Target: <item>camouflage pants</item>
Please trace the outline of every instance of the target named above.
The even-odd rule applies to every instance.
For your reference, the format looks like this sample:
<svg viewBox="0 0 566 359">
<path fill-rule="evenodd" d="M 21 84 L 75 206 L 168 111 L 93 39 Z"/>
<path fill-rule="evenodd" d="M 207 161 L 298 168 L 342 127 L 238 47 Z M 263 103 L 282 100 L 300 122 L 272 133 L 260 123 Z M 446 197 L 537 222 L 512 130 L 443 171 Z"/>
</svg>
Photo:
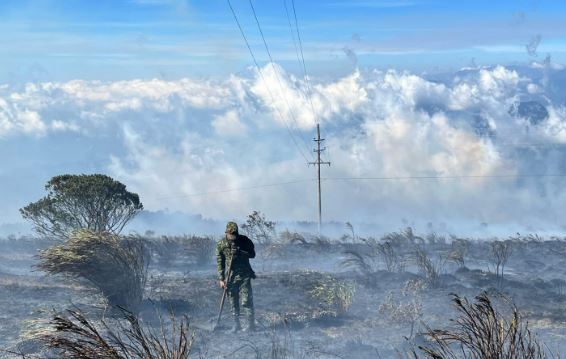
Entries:
<svg viewBox="0 0 566 359">
<path fill-rule="evenodd" d="M 232 313 L 236 316 L 240 316 L 240 299 L 241 301 L 241 305 L 245 310 L 247 315 L 253 315 L 254 313 L 253 296 L 251 282 L 251 277 L 245 277 L 235 276 L 232 280 L 228 286 L 228 293 L 230 300 L 232 308 Z"/>
</svg>

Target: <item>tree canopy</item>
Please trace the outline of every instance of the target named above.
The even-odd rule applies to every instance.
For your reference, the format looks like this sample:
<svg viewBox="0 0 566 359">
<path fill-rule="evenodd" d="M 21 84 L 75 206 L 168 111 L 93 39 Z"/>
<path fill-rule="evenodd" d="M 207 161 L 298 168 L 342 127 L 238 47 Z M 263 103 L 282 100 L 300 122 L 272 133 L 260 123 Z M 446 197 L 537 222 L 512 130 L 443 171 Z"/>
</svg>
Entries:
<svg viewBox="0 0 566 359">
<path fill-rule="evenodd" d="M 86 229 L 96 232 L 108 232 L 117 234 L 121 232 L 126 224 L 138 213 L 144 208 L 137 194 L 127 191 L 125 185 L 105 175 L 99 174 L 83 175 L 62 175 L 53 177 L 47 183 L 45 188 L 48 192 L 47 196 L 20 209 L 23 218 L 32 222 L 36 231 L 42 235 L 53 237 L 66 238 L 74 231 L 78 229 Z"/>
</svg>

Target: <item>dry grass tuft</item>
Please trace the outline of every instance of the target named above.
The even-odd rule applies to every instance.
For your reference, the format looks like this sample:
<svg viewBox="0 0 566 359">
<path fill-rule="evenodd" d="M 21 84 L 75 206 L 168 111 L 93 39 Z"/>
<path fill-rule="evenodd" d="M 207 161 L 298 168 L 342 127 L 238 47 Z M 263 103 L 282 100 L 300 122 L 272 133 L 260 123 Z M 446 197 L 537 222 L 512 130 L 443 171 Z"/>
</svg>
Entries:
<svg viewBox="0 0 566 359">
<path fill-rule="evenodd" d="M 144 289 L 146 283 L 149 255 L 144 241 L 134 237 L 123 238 L 109 233 L 96 233 L 86 230 L 82 230 L 73 234 L 68 240 L 40 252 L 40 262 L 38 268 L 51 274 L 63 274 L 72 278 L 85 280 L 101 291 L 111 305 L 135 310 L 142 301 Z"/>
<path fill-rule="evenodd" d="M 448 330 L 429 330 L 423 334 L 431 340 L 431 346 L 419 346 L 419 350 L 423 353 L 426 358 L 439 359 L 509 359 L 513 358 L 530 359 L 538 359 L 555 358 L 552 354 L 545 350 L 523 320 L 515 306 L 511 306 L 511 314 L 506 316 L 495 308 L 494 304 L 485 292 L 475 298 L 477 302 L 471 303 L 466 299 L 454 294 L 453 302 L 459 314 L 459 318 L 452 320 L 455 328 Z M 418 358 L 417 352 L 413 352 L 413 357 Z"/>
<path fill-rule="evenodd" d="M 419 246 L 417 246 L 414 253 L 415 258 L 415 262 L 420 271 L 425 278 L 428 283 L 432 287 L 437 287 L 441 285 L 440 277 L 444 270 L 446 259 L 441 256 L 435 259 L 431 258 L 423 248 Z"/>
<path fill-rule="evenodd" d="M 142 325 L 136 316 L 130 312 L 122 310 L 124 323 L 110 324 L 104 320 L 97 326 L 92 322 L 79 310 L 67 310 L 66 315 L 58 314 L 53 317 L 52 324 L 55 331 L 44 339 L 48 347 L 59 352 L 59 358 L 78 359 L 186 359 L 190 356 L 194 340 L 195 332 L 190 330 L 188 319 L 185 317 L 178 323 L 172 315 L 171 320 L 171 327 L 168 331 L 162 319 L 158 333 L 146 326 Z"/>
</svg>

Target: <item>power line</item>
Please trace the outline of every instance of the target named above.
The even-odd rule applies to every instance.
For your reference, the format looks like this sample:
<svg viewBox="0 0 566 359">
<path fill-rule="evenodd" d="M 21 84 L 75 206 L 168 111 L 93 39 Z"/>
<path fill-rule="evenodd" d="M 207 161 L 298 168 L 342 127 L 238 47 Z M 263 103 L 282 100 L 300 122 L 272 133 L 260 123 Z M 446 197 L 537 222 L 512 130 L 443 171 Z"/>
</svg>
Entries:
<svg viewBox="0 0 566 359">
<path fill-rule="evenodd" d="M 291 115 L 291 117 L 297 126 L 300 127 L 296 119 L 296 116 L 293 110 L 288 101 L 287 96 L 283 88 L 282 82 L 278 72 L 275 67 L 274 61 L 270 51 L 260 23 L 254 6 L 252 0 L 248 0 L 257 25 L 260 34 L 265 48 L 269 58 L 271 65 L 276 77 L 281 93 Z M 303 140 L 303 144 L 308 152 L 308 147 L 306 144 L 306 142 L 302 136 L 299 137 Z"/>
<path fill-rule="evenodd" d="M 518 147 L 522 148 L 527 147 L 565 147 L 566 143 L 541 143 L 543 142 L 537 143 L 518 142 L 516 143 L 499 143 L 495 142 L 492 144 L 496 147 Z"/>
<path fill-rule="evenodd" d="M 275 98 L 266 80 L 254 54 L 252 49 L 240 23 L 233 7 L 230 0 L 226 0 L 229 6 L 242 36 L 244 40 L 259 74 L 267 89 L 277 113 L 284 123 L 290 137 L 303 158 L 308 163 L 309 161 L 301 149 L 292 133 L 291 129 L 288 124 L 283 115 L 278 107 L 275 103 Z"/>
<path fill-rule="evenodd" d="M 383 177 L 326 177 L 321 179 L 324 181 L 335 181 L 366 180 L 415 180 L 438 179 L 464 179 L 487 178 L 562 178 L 566 177 L 566 174 L 542 174 L 524 175 L 504 174 L 502 175 L 465 175 L 443 176 L 405 176 Z"/>
<path fill-rule="evenodd" d="M 522 175 L 504 174 L 502 175 L 465 175 L 443 176 L 418 176 L 364 177 L 320 177 L 321 181 L 349 181 L 372 180 L 418 180 L 441 179 L 465 179 L 488 178 L 566 178 L 566 174 L 544 174 Z M 234 192 L 247 191 L 258 189 L 282 186 L 293 184 L 303 183 L 316 181 L 316 179 L 299 179 L 297 180 L 257 185 L 245 187 L 233 188 L 202 192 L 198 192 L 184 195 L 172 196 L 153 198 L 155 200 L 161 200 L 183 198 L 196 197 Z"/>
<path fill-rule="evenodd" d="M 284 5 L 287 17 L 289 27 L 294 46 L 295 52 L 296 57 L 299 64 L 301 63 L 301 61 L 299 57 L 299 51 L 295 37 L 295 33 L 292 25 L 290 15 L 288 10 L 287 1 L 288 0 L 284 0 Z"/>
<path fill-rule="evenodd" d="M 232 192 L 249 191 L 249 190 L 281 186 L 300 183 L 309 182 L 315 181 L 315 179 L 301 179 L 297 180 L 283 182 L 273 183 L 257 185 L 246 187 L 234 188 L 218 190 L 203 192 L 193 193 L 184 195 L 154 198 L 154 200 L 161 200 L 183 198 L 194 197 L 210 195 L 220 194 Z"/>
<path fill-rule="evenodd" d="M 303 97 L 309 102 L 313 117 L 316 123 L 319 123 L 319 117 L 316 112 L 312 100 L 312 90 L 310 86 L 310 83 L 305 64 L 302 47 L 302 43 L 298 26 L 297 17 L 293 0 L 293 8 L 297 38 L 298 38 L 300 49 L 300 57 L 299 54 L 299 48 L 295 39 L 295 32 L 292 24 L 290 15 L 287 4 L 287 0 L 284 0 L 284 5 L 287 18 L 289 26 L 298 63 L 302 67 L 305 80 L 307 87 L 307 92 L 301 90 L 301 93 L 303 93 Z"/>
<path fill-rule="evenodd" d="M 308 75 L 305 61 L 304 56 L 302 41 L 299 28 L 298 21 L 294 0 L 292 0 L 292 8 L 293 10 L 297 35 L 302 62 L 305 79 L 309 96 L 309 100 L 311 108 L 315 117 L 316 122 L 318 123 L 320 122 L 313 105 L 312 98 L 312 92 L 313 94 L 311 83 L 310 85 L 310 80 Z M 285 0 L 285 5 L 287 1 Z"/>
</svg>

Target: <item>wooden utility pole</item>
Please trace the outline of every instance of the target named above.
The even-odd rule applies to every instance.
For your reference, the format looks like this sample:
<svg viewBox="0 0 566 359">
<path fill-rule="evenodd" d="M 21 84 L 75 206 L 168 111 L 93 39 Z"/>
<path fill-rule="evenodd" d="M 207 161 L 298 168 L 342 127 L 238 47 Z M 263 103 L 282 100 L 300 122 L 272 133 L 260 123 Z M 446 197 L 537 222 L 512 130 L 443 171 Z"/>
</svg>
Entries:
<svg viewBox="0 0 566 359">
<path fill-rule="evenodd" d="M 322 215 L 321 204 L 321 178 L 320 173 L 321 175 L 320 166 L 322 164 L 326 164 L 330 166 L 330 162 L 325 162 L 321 161 L 321 152 L 325 151 L 325 148 L 321 148 L 321 142 L 325 140 L 320 138 L 320 127 L 317 123 L 317 138 L 314 138 L 314 141 L 317 142 L 317 148 L 312 151 L 317 153 L 317 162 L 309 162 L 309 165 L 314 164 L 312 165 L 317 165 L 318 192 L 318 231 L 319 237 L 321 232 Z"/>
</svg>

